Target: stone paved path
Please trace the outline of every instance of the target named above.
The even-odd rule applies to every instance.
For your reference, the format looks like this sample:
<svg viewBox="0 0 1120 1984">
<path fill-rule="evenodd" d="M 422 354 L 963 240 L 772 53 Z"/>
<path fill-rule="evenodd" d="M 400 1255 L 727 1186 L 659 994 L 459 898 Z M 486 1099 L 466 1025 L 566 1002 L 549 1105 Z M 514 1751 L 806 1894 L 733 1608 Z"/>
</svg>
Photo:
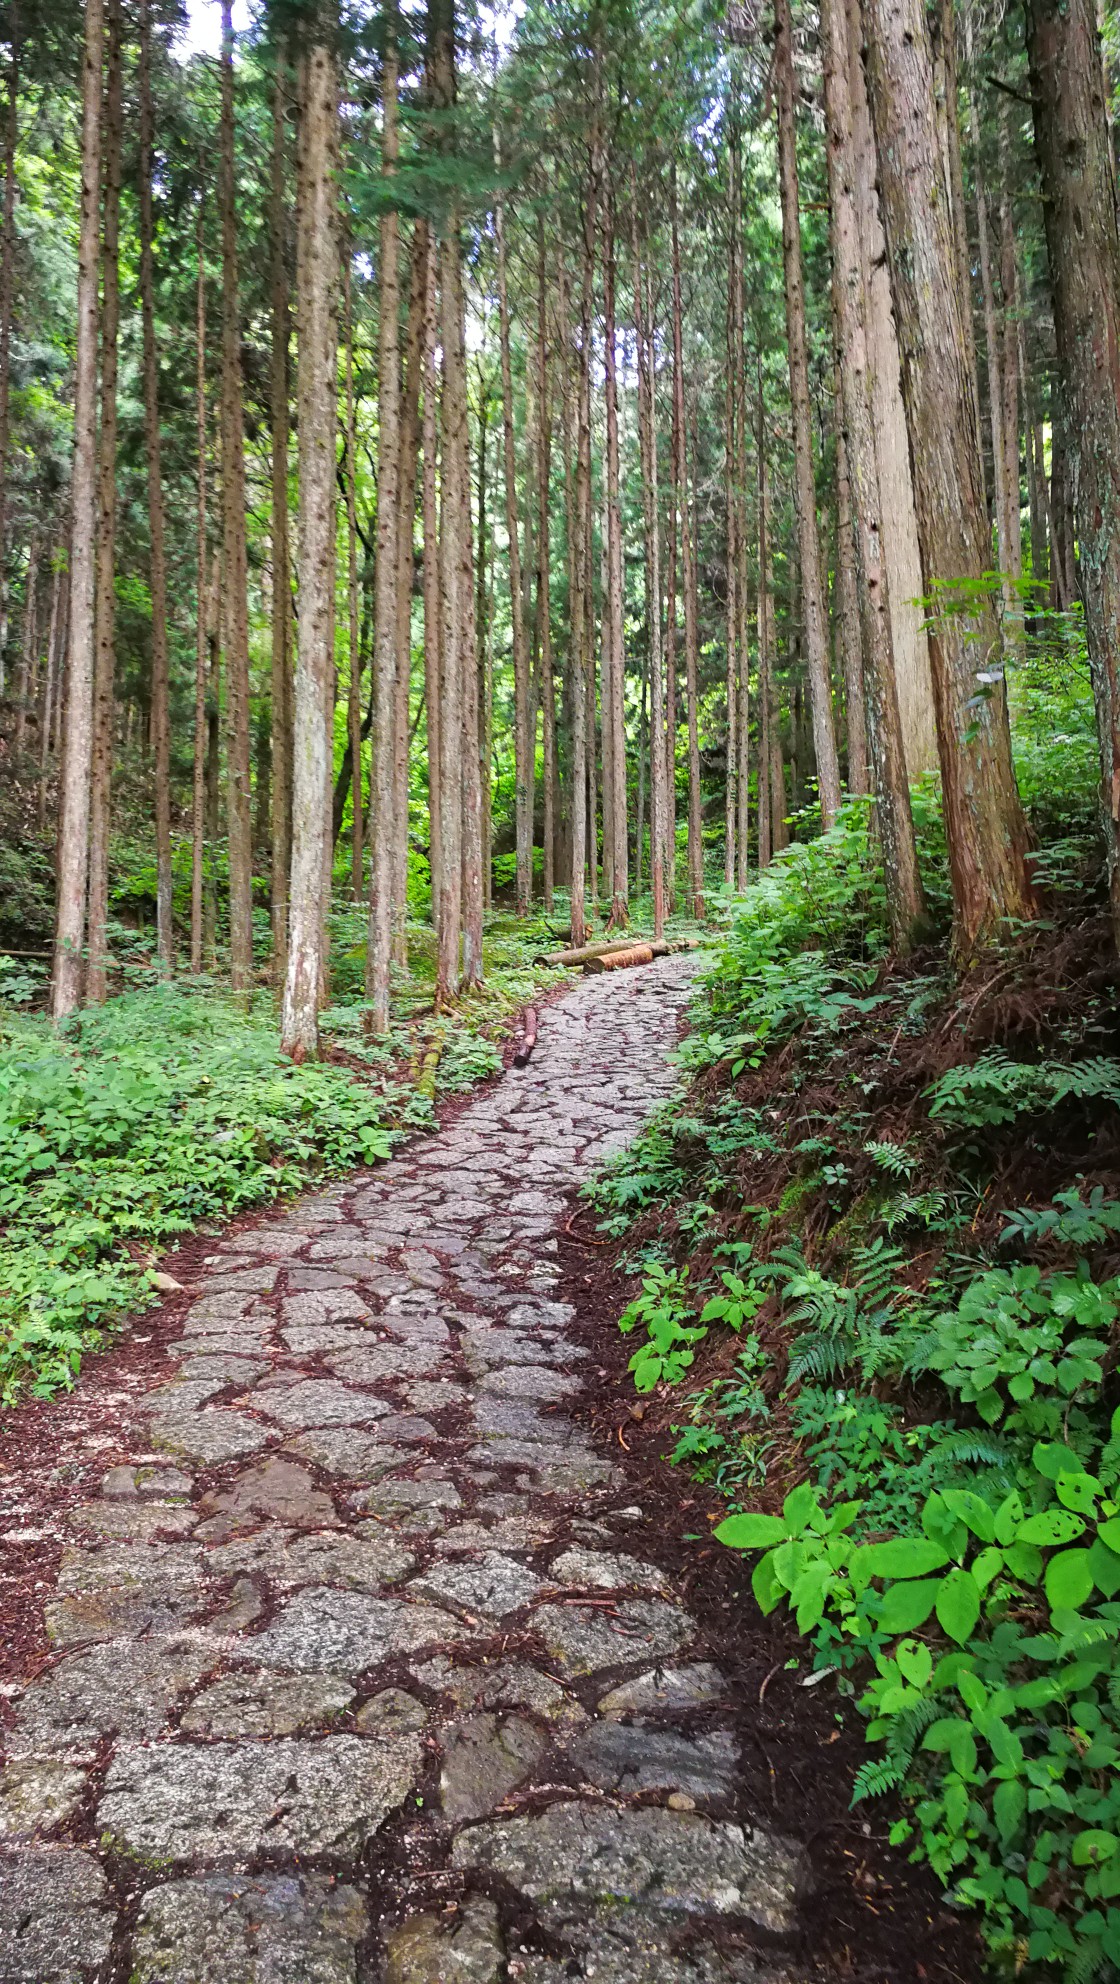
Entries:
<svg viewBox="0 0 1120 1984">
<path fill-rule="evenodd" d="M 726 1688 L 660 1573 L 642 1558 L 643 1525 L 612 1465 L 564 1413 L 586 1380 L 586 1353 L 565 1334 L 572 1312 L 553 1297 L 561 1194 L 627 1138 L 675 1079 L 667 1060 L 696 961 L 681 957 L 640 971 L 585 980 L 544 1012 L 533 1062 L 474 1101 L 449 1129 L 223 1246 L 195 1291 L 174 1376 L 139 1401 L 134 1466 L 113 1468 L 97 1500 L 78 1510 L 46 1617 L 57 1656 L 17 1701 L 0 1792 L 0 1984 L 543 1984 L 797 1984 L 781 1953 L 810 1884 L 800 1851 L 736 1809 L 737 1744 L 718 1713 Z M 429 1896 L 401 1919 L 400 1893 Z"/>
</svg>

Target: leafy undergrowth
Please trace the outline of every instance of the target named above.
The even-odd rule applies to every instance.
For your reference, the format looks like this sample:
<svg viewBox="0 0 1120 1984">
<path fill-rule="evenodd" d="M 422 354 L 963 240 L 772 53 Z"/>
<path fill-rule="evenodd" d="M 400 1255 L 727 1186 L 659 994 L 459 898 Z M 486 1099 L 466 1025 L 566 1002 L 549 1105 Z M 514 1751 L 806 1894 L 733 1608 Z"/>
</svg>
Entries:
<svg viewBox="0 0 1120 1984">
<path fill-rule="evenodd" d="M 364 1038 L 358 923 L 335 919 L 334 1004 L 324 1016 L 325 1059 L 298 1068 L 281 1058 L 272 996 L 256 993 L 248 1010 L 210 983 L 183 979 L 134 990 L 81 1014 L 60 1033 L 26 1010 L 25 987 L 0 1012 L 0 1403 L 73 1386 L 83 1360 L 128 1313 L 154 1299 L 153 1262 L 169 1242 L 201 1225 L 290 1194 L 313 1180 L 383 1158 L 399 1134 L 433 1122 L 433 1103 L 497 1072 L 502 1062 L 496 1045 L 520 1006 L 563 976 L 531 962 L 549 931 L 539 924 L 512 930 L 497 918 L 489 937 L 487 988 L 444 1017 L 433 1017 L 424 932 L 414 932 L 412 973 L 397 984 L 391 1034 L 382 1042 Z"/>
<path fill-rule="evenodd" d="M 1065 910 L 1019 933 L 963 983 L 951 976 L 944 948 L 931 947 L 901 967 L 884 962 L 880 889 L 861 813 L 851 808 L 831 835 L 789 851 L 734 910 L 701 1016 L 683 1054 L 692 1086 L 592 1188 L 593 1204 L 639 1282 L 620 1325 L 638 1343 L 630 1367 L 674 1463 L 717 1490 L 729 1504 L 716 1536 L 750 1556 L 758 1605 L 790 1607 L 809 1659 L 865 1718 L 869 1755 L 853 1787 L 853 1802 L 890 1792 L 899 1802 L 894 1842 L 932 1865 L 958 1905 L 979 1910 L 997 1967 L 1035 1976 L 1120 1978 L 1120 1394 L 1116 1373 L 1120 1286 L 1120 974 L 1107 923 L 1084 888 L 1084 842 L 1043 856 L 1063 877 Z M 936 881 L 935 815 L 921 824 L 926 865 Z"/>
</svg>

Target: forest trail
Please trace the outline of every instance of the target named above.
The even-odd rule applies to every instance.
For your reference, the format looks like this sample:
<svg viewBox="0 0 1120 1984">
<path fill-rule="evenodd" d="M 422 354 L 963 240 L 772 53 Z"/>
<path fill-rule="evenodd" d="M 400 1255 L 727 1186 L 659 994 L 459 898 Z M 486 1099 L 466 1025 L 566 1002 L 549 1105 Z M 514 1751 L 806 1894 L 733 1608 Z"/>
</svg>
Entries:
<svg viewBox="0 0 1120 1984">
<path fill-rule="evenodd" d="M 625 1506 L 625 1481 L 564 1410 L 588 1380 L 587 1351 L 566 1334 L 573 1310 L 553 1298 L 562 1194 L 626 1141 L 676 1079 L 668 1059 L 698 960 L 681 956 L 642 970 L 584 980 L 544 1012 L 533 1062 L 485 1091 L 440 1133 L 221 1246 L 194 1287 L 174 1377 L 133 1401 L 135 1466 L 112 1468 L 98 1499 L 77 1510 L 46 1620 L 57 1655 L 14 1702 L 0 1793 L 0 1979 L 6 1984 L 340 1984 L 595 1980 L 597 1984 L 795 1984 L 780 1955 L 810 1882 L 801 1850 L 736 1809 L 737 1753 L 724 1681 L 660 1571 L 643 1561 L 641 1510 Z M 767 1954 L 719 1952 L 734 1919 Z"/>
</svg>

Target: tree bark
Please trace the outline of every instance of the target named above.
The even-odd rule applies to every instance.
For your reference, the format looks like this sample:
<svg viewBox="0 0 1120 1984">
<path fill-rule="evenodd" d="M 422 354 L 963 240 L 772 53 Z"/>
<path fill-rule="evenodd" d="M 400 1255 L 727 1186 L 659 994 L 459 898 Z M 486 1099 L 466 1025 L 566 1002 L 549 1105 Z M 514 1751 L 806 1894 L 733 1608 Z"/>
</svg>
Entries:
<svg viewBox="0 0 1120 1984">
<path fill-rule="evenodd" d="M 207 537 L 206 279 L 205 275 L 204 194 L 199 195 L 196 236 L 197 268 L 196 301 L 196 560 L 197 576 L 193 770 L 192 793 L 192 861 L 190 965 L 192 974 L 201 974 L 203 950 L 203 860 L 205 825 L 207 634 L 206 585 Z"/>
<path fill-rule="evenodd" d="M 881 499 L 868 368 L 863 271 L 853 181 L 849 63 L 844 0 L 822 0 L 821 11 L 833 271 L 833 295 L 838 336 L 844 441 L 854 514 L 862 647 L 867 663 L 867 729 L 874 769 L 875 815 L 881 845 L 892 946 L 899 955 L 910 953 L 924 919 L 925 908 L 916 850 L 894 666 L 887 575 L 881 547 Z M 852 520 L 848 515 L 842 525 L 850 533 Z"/>
<path fill-rule="evenodd" d="M 688 748 L 688 847 L 689 905 L 691 913 L 698 921 L 704 918 L 704 889 L 698 722 L 698 637 L 696 586 L 689 509 L 690 504 L 683 368 L 680 255 L 675 166 L 671 174 L 672 340 L 673 356 L 673 413 L 674 449 L 681 542 Z"/>
<path fill-rule="evenodd" d="M 10 422 L 10 366 L 15 276 L 15 215 L 16 193 L 15 159 L 19 132 L 20 44 L 18 20 L 13 6 L 4 149 L 4 187 L 3 220 L 0 232 L 0 694 L 3 690 L 8 628 L 8 525 L 7 480 Z"/>
<path fill-rule="evenodd" d="M 489 381 L 484 378 L 481 358 L 479 363 L 478 412 L 477 523 L 475 550 L 475 619 L 478 655 L 478 690 L 479 732 L 477 741 L 481 786 L 481 866 L 484 910 L 490 909 L 492 896 L 492 801 L 490 771 L 493 748 L 493 681 L 490 646 L 491 626 L 491 534 L 488 529 L 488 444 L 491 394 Z"/>
<path fill-rule="evenodd" d="M 609 738 L 610 778 L 604 781 L 604 813 L 609 797 L 611 833 L 611 867 L 607 885 L 610 897 L 609 928 L 625 928 L 629 915 L 626 737 L 624 687 L 625 678 L 623 574 L 617 367 L 615 202 L 608 168 L 604 215 L 604 382 L 606 425 L 605 487 L 607 574 L 607 620 L 609 627 L 607 687 L 610 709 L 609 726 L 604 722 L 604 744 Z"/>
<path fill-rule="evenodd" d="M 570 942 L 574 947 L 586 942 L 586 874 L 589 852 L 594 865 L 593 832 L 589 833 L 588 804 L 593 766 L 588 753 L 588 680 L 592 648 L 591 551 L 591 384 L 597 187 L 593 174 L 589 174 L 584 196 L 580 313 L 580 340 L 576 395 L 576 458 L 573 495 L 575 530 L 571 640 L 572 652 L 572 757 L 570 917 Z M 591 725 L 595 720 L 592 696 Z"/>
<path fill-rule="evenodd" d="M 416 495 L 419 466 L 420 429 L 419 402 L 424 361 L 425 299 L 430 247 L 428 223 L 422 215 L 414 223 L 410 267 L 408 311 L 403 361 L 400 448 L 397 604 L 398 614 L 397 650 L 399 659 L 394 724 L 392 957 L 402 967 L 407 965 L 407 910 L 409 851 L 409 747 L 417 725 L 409 719 L 412 661 L 412 613 Z"/>
<path fill-rule="evenodd" d="M 847 792 L 865 796 L 869 791 L 863 642 L 856 572 L 856 544 L 852 506 L 852 480 L 849 468 L 847 431 L 843 405 L 842 357 L 837 373 L 836 436 L 837 547 L 836 562 L 837 636 L 841 651 L 840 659 L 845 688 L 847 743 Z M 833 283 L 837 281 L 835 249 L 833 259 Z M 822 15 L 828 0 L 822 0 Z"/>
<path fill-rule="evenodd" d="M 903 364 L 903 381 L 922 554 L 924 589 L 932 608 L 931 656 L 954 911 L 954 948 L 962 961 L 995 936 L 1003 920 L 1033 915 L 1035 902 L 1026 864 L 1027 830 L 1013 774 L 999 624 L 984 582 L 990 546 L 981 472 L 978 420 L 953 224 L 954 198 L 946 173 L 935 102 L 933 53 L 921 0 L 865 0 L 869 91 L 878 150 L 883 215 Z"/>
<path fill-rule="evenodd" d="M 221 450 L 224 565 L 223 579 L 226 673 L 229 893 L 231 983 L 235 990 L 248 990 L 252 976 L 252 863 L 245 461 L 242 398 L 234 136 L 233 32 L 230 0 L 222 0 L 221 107 L 219 193 L 221 219 L 223 300 Z"/>
<path fill-rule="evenodd" d="M 295 687 L 293 774 L 293 831 L 288 958 L 282 1017 L 282 1050 L 298 1062 L 318 1053 L 318 1009 L 324 965 L 324 877 L 330 841 L 329 796 L 332 765 L 335 625 L 338 219 L 338 85 L 335 44 L 339 18 L 334 0 L 321 0 L 302 57 L 302 125 L 299 157 L 297 279 L 299 504 L 298 517 L 298 654 Z"/>
<path fill-rule="evenodd" d="M 351 894 L 355 903 L 362 901 L 364 844 L 362 767 L 361 755 L 362 731 L 360 624 L 360 602 L 356 492 L 357 472 L 352 257 L 348 243 L 344 248 L 345 376 L 346 440 L 347 596 L 348 662 L 347 731 L 351 768 Z"/>
<path fill-rule="evenodd" d="M 286 979 L 288 909 L 292 827 L 292 728 L 293 718 L 292 623 L 288 482 L 289 477 L 290 315 L 288 267 L 288 220 L 285 193 L 286 163 L 286 63 L 278 48 L 273 89 L 270 207 L 270 340 L 271 499 L 272 606 L 271 649 L 272 786 L 271 791 L 271 901 L 273 982 L 282 990 Z"/>
<path fill-rule="evenodd" d="M 95 618 L 98 278 L 98 201 L 100 173 L 103 18 L 102 0 L 86 0 L 82 71 L 82 132 L 75 369 L 69 663 L 58 847 L 57 900 L 50 1012 L 56 1023 L 70 1015 L 80 1004 L 82 953 L 89 847 L 89 818 Z"/>
<path fill-rule="evenodd" d="M 1075 523 L 1080 555 L 1079 574 L 1099 736 L 1102 814 L 1105 829 L 1113 929 L 1120 946 L 1120 457 L 1120 408 L 1116 394 L 1120 343 L 1120 237 L 1097 17 L 1089 0 L 1027 0 L 1027 34 L 1036 148 L 1040 171 L 1054 313 L 1064 434 L 1075 497 Z"/>
<path fill-rule="evenodd" d="M 795 466 L 795 482 L 805 647 L 822 824 L 827 828 L 833 824 L 841 798 L 829 665 L 825 584 L 817 516 L 812 440 L 812 413 L 809 394 L 806 318 L 801 248 L 792 48 L 789 0 L 775 0 L 775 43 L 774 66 L 778 128 L 779 173 L 783 223 L 783 255 Z"/>
<path fill-rule="evenodd" d="M 154 129 L 151 83 L 151 0 L 140 0 L 140 276 L 150 564 L 151 630 L 151 711 L 157 880 L 157 952 L 161 974 L 170 976 L 174 962 L 170 796 L 170 731 L 166 571 L 154 298 L 152 181 Z"/>
<path fill-rule="evenodd" d="M 740 653 L 741 612 L 740 585 L 740 450 L 742 338 L 742 183 L 739 72 L 735 65 L 730 81 L 728 209 L 729 234 L 726 316 L 726 368 L 724 422 L 726 545 L 726 659 L 725 682 L 727 745 L 725 797 L 724 884 L 729 889 L 735 886 L 738 874 L 739 782 L 745 775 L 745 738 L 740 738 L 738 681 L 740 668 L 746 673 L 745 649 Z"/>
<path fill-rule="evenodd" d="M 516 478 L 516 463 L 504 203 L 499 197 L 495 205 L 495 232 L 497 263 L 505 509 L 509 570 L 509 588 L 514 696 L 515 819 L 515 905 L 518 916 L 528 915 L 532 889 L 533 766 L 530 757 L 530 701 L 528 645 L 525 622 Z"/>
<path fill-rule="evenodd" d="M 108 902 L 115 661 L 115 569 L 117 473 L 119 286 L 119 240 L 122 167 L 122 55 L 123 21 L 120 0 L 109 0 L 106 12 L 106 71 L 103 110 L 102 158 L 101 333 L 100 422 L 98 446 L 98 516 L 90 815 L 90 836 L 87 925 L 86 1000 L 101 1004 L 108 996 L 106 923 Z"/>
<path fill-rule="evenodd" d="M 901 363 L 878 193 L 878 166 L 861 54 L 862 34 L 859 0 L 845 0 L 852 116 L 853 192 L 857 208 L 864 283 L 871 391 L 882 504 L 882 539 L 890 608 L 892 643 L 908 774 L 912 782 L 937 765 L 937 740 L 929 649 L 921 597 L 924 588 L 906 420 L 901 387 Z"/>
<path fill-rule="evenodd" d="M 551 415 L 545 246 L 543 216 L 538 222 L 538 255 L 537 400 L 539 437 L 537 455 L 538 492 L 536 621 L 538 644 L 539 691 L 542 713 L 542 799 L 543 901 L 546 912 L 551 912 L 555 885 L 556 787 L 555 709 L 551 625 L 550 529 Z"/>
<path fill-rule="evenodd" d="M 439 423 L 438 393 L 435 354 L 438 332 L 436 257 L 430 246 L 426 272 L 424 312 L 424 357 L 422 442 L 423 619 L 429 810 L 429 862 L 432 914 L 437 926 L 442 870 L 441 802 L 442 786 L 441 758 L 442 730 L 440 707 L 442 675 L 442 622 L 440 588 L 437 458 Z"/>
<path fill-rule="evenodd" d="M 373 745 L 371 783 L 371 879 L 366 961 L 366 996 L 370 1006 L 368 1022 L 372 1034 L 384 1035 L 389 1028 L 393 908 L 394 727 L 398 668 L 399 509 L 401 434 L 399 223 L 395 208 L 382 213 L 380 225 L 379 316 L 379 417 Z M 382 175 L 387 194 L 396 175 L 399 157 L 397 19 L 395 6 L 388 11 L 383 73 Z"/>
<path fill-rule="evenodd" d="M 645 551 L 645 604 L 649 659 L 650 716 L 649 721 L 651 890 L 655 940 L 663 938 L 665 917 L 665 779 L 664 688 L 661 634 L 660 513 L 658 482 L 657 439 L 654 408 L 651 313 L 647 305 L 638 216 L 637 176 L 633 177 L 631 193 L 631 250 L 634 286 L 634 319 L 637 344 L 639 435 Z M 639 820 L 638 863 L 640 875 L 641 836 Z"/>
</svg>

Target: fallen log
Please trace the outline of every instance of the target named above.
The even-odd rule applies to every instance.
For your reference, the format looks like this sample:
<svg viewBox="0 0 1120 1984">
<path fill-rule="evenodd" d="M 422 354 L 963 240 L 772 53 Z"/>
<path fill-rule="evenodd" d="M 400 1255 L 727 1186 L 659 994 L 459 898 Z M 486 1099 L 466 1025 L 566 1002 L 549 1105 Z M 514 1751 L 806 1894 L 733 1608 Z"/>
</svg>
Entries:
<svg viewBox="0 0 1120 1984">
<path fill-rule="evenodd" d="M 528 1008 L 526 1012 L 521 1043 L 513 1058 L 513 1066 L 520 1069 L 527 1066 L 537 1039 L 537 1013 L 535 1008 Z"/>
<path fill-rule="evenodd" d="M 651 962 L 655 954 L 655 947 L 648 943 L 634 943 L 624 949 L 614 951 L 587 959 L 584 965 L 584 971 L 589 974 L 599 974 L 607 971 L 641 965 Z"/>
<path fill-rule="evenodd" d="M 636 938 L 632 935 L 622 939 L 600 941 L 579 947 L 540 956 L 533 962 L 576 968 L 585 967 L 589 960 L 632 949 L 637 942 L 647 945 L 652 956 L 668 955 L 671 947 L 667 942 Z"/>
</svg>

